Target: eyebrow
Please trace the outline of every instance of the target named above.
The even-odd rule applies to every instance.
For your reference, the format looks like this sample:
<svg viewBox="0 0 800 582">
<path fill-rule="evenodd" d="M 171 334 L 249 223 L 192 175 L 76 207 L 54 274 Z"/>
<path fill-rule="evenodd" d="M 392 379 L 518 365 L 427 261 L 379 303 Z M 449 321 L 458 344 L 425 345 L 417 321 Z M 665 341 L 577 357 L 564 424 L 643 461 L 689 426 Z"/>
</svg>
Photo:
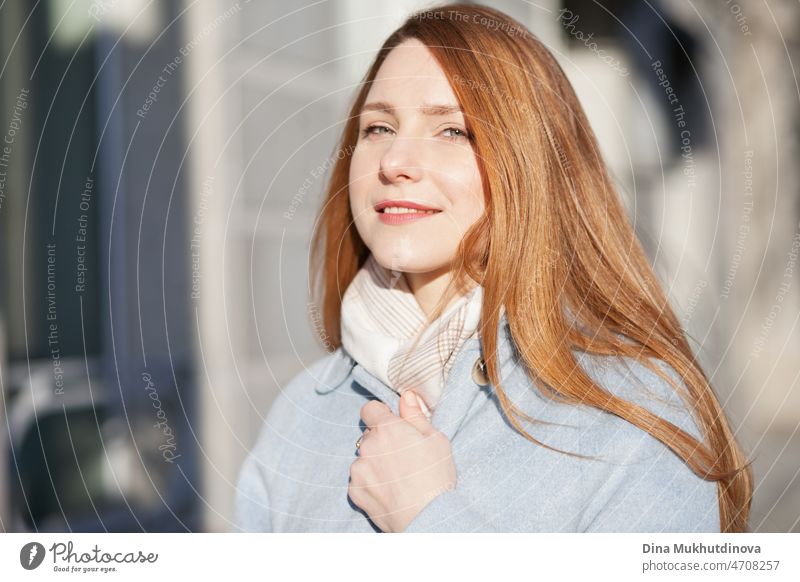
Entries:
<svg viewBox="0 0 800 582">
<path fill-rule="evenodd" d="M 433 116 L 444 116 L 456 113 L 463 113 L 463 109 L 458 105 L 436 104 L 424 104 L 417 109 L 424 115 Z M 396 108 L 392 105 L 386 102 L 373 102 L 364 105 L 361 110 L 361 113 L 369 111 L 379 111 L 393 113 Z"/>
</svg>

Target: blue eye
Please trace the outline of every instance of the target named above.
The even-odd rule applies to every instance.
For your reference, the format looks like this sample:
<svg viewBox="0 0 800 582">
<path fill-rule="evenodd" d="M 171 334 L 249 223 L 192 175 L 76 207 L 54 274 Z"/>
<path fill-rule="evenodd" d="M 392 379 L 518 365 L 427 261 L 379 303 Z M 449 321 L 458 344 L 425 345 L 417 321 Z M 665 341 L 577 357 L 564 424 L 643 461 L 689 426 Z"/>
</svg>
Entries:
<svg viewBox="0 0 800 582">
<path fill-rule="evenodd" d="M 393 132 L 393 130 L 386 126 L 372 124 L 363 129 L 361 133 L 362 138 L 366 138 L 372 135 L 386 135 Z M 471 141 L 472 137 L 467 131 L 452 127 L 443 130 L 442 133 L 449 132 L 456 132 L 456 135 L 448 135 L 447 138 L 454 141 L 460 138 L 465 138 Z"/>
<path fill-rule="evenodd" d="M 382 135 L 385 133 L 381 131 L 373 132 L 372 130 L 376 129 L 379 130 L 386 130 L 389 132 L 393 131 L 389 127 L 378 125 L 373 124 L 366 127 L 361 133 L 363 137 L 367 137 L 370 135 Z"/>
<path fill-rule="evenodd" d="M 447 136 L 452 138 L 450 139 L 455 139 L 459 137 L 468 138 L 466 139 L 471 139 L 471 136 L 465 131 L 458 128 L 452 127 L 450 128 L 446 128 L 443 132 L 451 131 L 454 132 L 459 132 L 457 133 L 461 135 L 449 136 Z"/>
</svg>

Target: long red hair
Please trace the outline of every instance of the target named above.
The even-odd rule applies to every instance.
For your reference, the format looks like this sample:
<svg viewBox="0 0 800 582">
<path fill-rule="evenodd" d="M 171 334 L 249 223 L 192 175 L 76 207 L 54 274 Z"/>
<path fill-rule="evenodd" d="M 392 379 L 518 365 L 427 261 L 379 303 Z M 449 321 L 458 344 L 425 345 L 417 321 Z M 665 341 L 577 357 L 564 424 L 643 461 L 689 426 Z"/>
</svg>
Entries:
<svg viewBox="0 0 800 582">
<path fill-rule="evenodd" d="M 479 5 L 453 4 L 412 14 L 383 44 L 358 91 L 345 124 L 312 243 L 311 280 L 316 303 L 321 306 L 322 317 L 318 331 L 329 347 L 340 347 L 341 298 L 370 252 L 354 227 L 348 192 L 350 156 L 359 138 L 359 113 L 378 70 L 393 47 L 411 38 L 425 43 L 444 71 L 463 110 L 482 177 L 486 202 L 486 214 L 466 233 L 453 260 L 455 274 L 450 290 L 462 286 L 465 275 L 484 286 L 480 331 L 489 376 L 508 421 L 530 441 L 546 446 L 522 429 L 519 418 L 535 421 L 511 403 L 503 391 L 498 371 L 496 331 L 503 305 L 514 341 L 530 377 L 562 401 L 593 406 L 624 419 L 652 435 L 681 457 L 699 477 L 717 482 L 721 532 L 746 532 L 752 496 L 752 470 L 736 441 L 708 379 L 701 368 L 637 238 L 610 179 L 586 116 L 563 70 L 545 46 L 521 24 L 500 11 Z M 633 357 L 671 384 L 691 409 L 703 436 L 703 442 L 637 404 L 619 398 L 591 380 L 575 358 L 574 347 L 594 355 Z M 686 386 L 680 386 L 649 358 L 660 359 L 675 370 Z"/>
</svg>

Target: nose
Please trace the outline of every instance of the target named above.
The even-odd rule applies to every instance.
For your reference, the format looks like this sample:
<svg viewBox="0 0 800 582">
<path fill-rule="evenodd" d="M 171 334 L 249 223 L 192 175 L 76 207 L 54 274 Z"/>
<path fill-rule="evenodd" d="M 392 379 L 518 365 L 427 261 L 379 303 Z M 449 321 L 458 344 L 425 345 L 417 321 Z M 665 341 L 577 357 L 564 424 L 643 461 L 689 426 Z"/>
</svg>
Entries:
<svg viewBox="0 0 800 582">
<path fill-rule="evenodd" d="M 418 181 L 421 177 L 423 172 L 421 156 L 422 140 L 418 138 L 408 137 L 395 137 L 381 157 L 380 162 L 380 173 L 382 178 L 391 183 L 405 181 Z"/>
</svg>

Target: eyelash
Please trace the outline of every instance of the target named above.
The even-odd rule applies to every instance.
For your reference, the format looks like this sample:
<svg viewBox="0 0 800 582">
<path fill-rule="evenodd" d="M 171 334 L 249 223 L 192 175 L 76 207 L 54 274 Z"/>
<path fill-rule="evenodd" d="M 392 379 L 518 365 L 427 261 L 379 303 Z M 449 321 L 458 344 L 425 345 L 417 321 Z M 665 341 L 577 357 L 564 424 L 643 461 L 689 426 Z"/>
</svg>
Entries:
<svg viewBox="0 0 800 582">
<path fill-rule="evenodd" d="M 448 127 L 442 131 L 456 131 L 461 133 L 461 136 L 456 136 L 448 137 L 447 139 L 455 140 L 459 137 L 465 138 L 471 141 L 473 136 L 468 132 L 459 128 L 453 127 Z M 372 124 L 366 127 L 361 133 L 362 138 L 365 138 L 372 134 L 372 130 L 376 128 L 380 128 L 385 129 L 391 131 L 391 129 L 383 125 Z"/>
</svg>

